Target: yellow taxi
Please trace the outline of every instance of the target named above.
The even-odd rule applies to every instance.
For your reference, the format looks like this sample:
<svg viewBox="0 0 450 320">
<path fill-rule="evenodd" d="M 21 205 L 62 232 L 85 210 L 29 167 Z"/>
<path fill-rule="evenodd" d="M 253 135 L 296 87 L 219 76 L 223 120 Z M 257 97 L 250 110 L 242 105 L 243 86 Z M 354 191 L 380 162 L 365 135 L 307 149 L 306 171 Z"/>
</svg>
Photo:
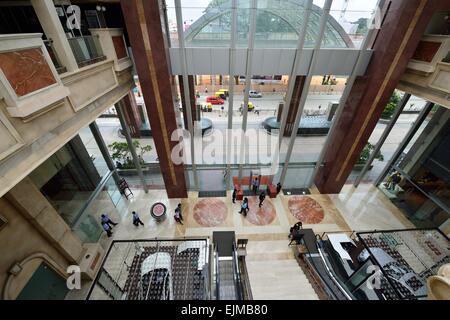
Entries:
<svg viewBox="0 0 450 320">
<path fill-rule="evenodd" d="M 248 111 L 253 111 L 255 107 L 254 106 L 252 102 L 248 102 Z M 239 110 L 240 111 L 242 112 L 244 104 L 244 102 L 242 102 Z"/>
<path fill-rule="evenodd" d="M 226 95 L 225 93 L 221 91 L 216 91 L 218 92 L 215 92 L 214 96 L 215 94 L 215 96 L 224 100 L 226 100 Z"/>
<path fill-rule="evenodd" d="M 223 92 L 223 95 L 224 93 L 227 98 L 229 95 L 229 90 L 227 89 L 220 89 L 219 92 Z"/>
</svg>

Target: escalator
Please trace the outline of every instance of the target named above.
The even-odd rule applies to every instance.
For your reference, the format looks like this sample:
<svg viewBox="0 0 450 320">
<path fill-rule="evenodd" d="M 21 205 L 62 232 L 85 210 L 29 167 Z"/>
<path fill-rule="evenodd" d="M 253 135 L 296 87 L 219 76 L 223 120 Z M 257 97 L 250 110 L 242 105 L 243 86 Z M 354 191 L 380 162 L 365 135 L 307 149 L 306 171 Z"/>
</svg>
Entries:
<svg viewBox="0 0 450 320">
<path fill-rule="evenodd" d="M 237 251 L 235 243 L 235 236 L 234 232 L 213 232 L 214 258 L 214 270 L 215 288 L 214 288 L 216 300 L 247 300 L 251 299 L 251 292 L 249 295 L 249 289 L 248 278 L 245 265 L 245 258 L 239 257 Z"/>
</svg>

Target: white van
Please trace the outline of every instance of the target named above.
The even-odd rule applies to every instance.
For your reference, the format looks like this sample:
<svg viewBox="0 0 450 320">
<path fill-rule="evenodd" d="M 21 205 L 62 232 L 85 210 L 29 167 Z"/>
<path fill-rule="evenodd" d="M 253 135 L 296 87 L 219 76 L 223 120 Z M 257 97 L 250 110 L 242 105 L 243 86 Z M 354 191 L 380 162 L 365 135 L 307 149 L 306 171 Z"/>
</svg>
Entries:
<svg viewBox="0 0 450 320">
<path fill-rule="evenodd" d="M 252 98 L 262 98 L 262 94 L 259 92 L 254 90 L 250 90 L 249 93 L 249 97 Z"/>
</svg>

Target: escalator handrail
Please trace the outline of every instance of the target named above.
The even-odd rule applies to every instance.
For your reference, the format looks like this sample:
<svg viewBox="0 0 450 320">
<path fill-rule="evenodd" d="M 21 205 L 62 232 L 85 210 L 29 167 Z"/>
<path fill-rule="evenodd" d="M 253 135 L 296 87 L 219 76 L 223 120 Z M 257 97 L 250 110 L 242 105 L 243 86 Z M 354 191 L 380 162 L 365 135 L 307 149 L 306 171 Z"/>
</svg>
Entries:
<svg viewBox="0 0 450 320">
<path fill-rule="evenodd" d="M 242 296 L 243 289 L 242 282 L 240 277 L 240 273 L 239 269 L 238 262 L 237 250 L 234 243 L 233 244 L 233 268 L 235 287 L 237 300 L 243 300 L 243 294 Z"/>
<path fill-rule="evenodd" d="M 324 264 L 328 274 L 333 282 L 338 287 L 341 292 L 343 292 L 347 299 L 352 300 L 351 296 L 349 296 L 345 290 L 337 281 L 333 274 L 332 274 L 325 261 L 321 251 L 316 242 L 315 241 L 315 245 L 319 253 L 319 255 L 323 264 Z M 325 280 L 319 271 L 318 272 L 319 269 L 313 259 L 310 259 L 311 262 L 316 271 L 317 275 L 319 276 L 322 281 L 322 282 L 327 288 L 330 294 L 336 299 L 338 299 L 338 298 L 329 285 Z M 307 245 L 305 243 L 304 247 L 305 247 L 307 251 L 309 256 L 313 256 L 312 255 Z"/>
<path fill-rule="evenodd" d="M 216 291 L 216 300 L 220 300 L 220 286 L 219 267 L 219 261 L 218 250 L 218 246 L 216 243 L 214 246 L 214 263 L 215 273 Z"/>
<path fill-rule="evenodd" d="M 333 281 L 338 287 L 343 294 L 345 295 L 348 300 L 353 300 L 353 299 L 347 292 L 344 287 L 343 287 L 335 276 L 333 271 L 329 268 L 325 258 L 323 256 L 321 248 L 318 247 L 317 244 L 316 244 L 318 251 L 322 261 L 325 266 L 328 273 L 330 277 Z"/>
</svg>

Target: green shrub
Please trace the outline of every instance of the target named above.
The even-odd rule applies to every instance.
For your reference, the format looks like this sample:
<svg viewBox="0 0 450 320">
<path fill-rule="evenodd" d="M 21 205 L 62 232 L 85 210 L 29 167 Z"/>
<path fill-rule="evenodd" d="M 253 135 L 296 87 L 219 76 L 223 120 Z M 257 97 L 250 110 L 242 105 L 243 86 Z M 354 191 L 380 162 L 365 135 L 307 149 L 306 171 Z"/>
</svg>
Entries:
<svg viewBox="0 0 450 320">
<path fill-rule="evenodd" d="M 397 106 L 401 99 L 401 98 L 397 91 L 394 91 L 392 95 L 381 116 L 382 119 L 390 119 L 394 113 Z"/>
<path fill-rule="evenodd" d="M 356 163 L 361 164 L 362 164 L 366 163 L 369 158 L 375 147 L 375 146 L 368 142 L 362 151 L 359 158 L 358 162 Z M 375 159 L 382 161 L 384 160 L 384 157 L 381 153 L 381 151 L 379 151 L 376 156 Z"/>
</svg>

